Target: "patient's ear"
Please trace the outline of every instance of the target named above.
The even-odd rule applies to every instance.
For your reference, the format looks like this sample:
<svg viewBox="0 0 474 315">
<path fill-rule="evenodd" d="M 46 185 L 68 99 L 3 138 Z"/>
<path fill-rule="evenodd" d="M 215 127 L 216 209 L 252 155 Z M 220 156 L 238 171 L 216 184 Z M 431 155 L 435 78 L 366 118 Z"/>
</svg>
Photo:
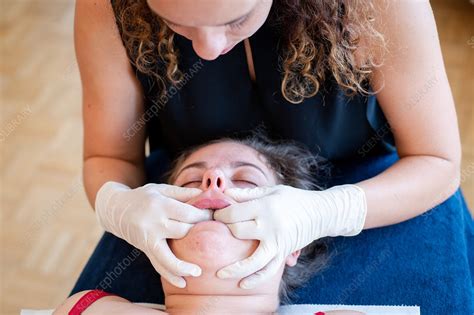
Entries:
<svg viewBox="0 0 474 315">
<path fill-rule="evenodd" d="M 286 265 L 291 267 L 296 265 L 299 255 L 300 257 L 301 250 L 298 250 L 287 256 L 286 261 L 285 260 Z"/>
</svg>

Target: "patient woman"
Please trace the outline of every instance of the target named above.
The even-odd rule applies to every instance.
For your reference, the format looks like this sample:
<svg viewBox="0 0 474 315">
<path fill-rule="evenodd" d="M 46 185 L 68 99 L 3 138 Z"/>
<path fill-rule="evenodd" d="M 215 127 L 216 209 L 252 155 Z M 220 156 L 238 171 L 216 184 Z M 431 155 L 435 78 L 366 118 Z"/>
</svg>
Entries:
<svg viewBox="0 0 474 315">
<path fill-rule="evenodd" d="M 217 270 L 251 255 L 258 245 L 258 240 L 243 240 L 235 238 L 225 224 L 215 220 L 196 223 L 184 238 L 176 240 L 168 240 L 171 249 L 178 258 L 199 265 L 203 271 L 200 277 L 185 277 L 187 284 L 185 288 L 175 287 L 162 278 L 163 289 L 165 294 L 165 313 L 157 309 L 132 303 L 118 296 L 106 296 L 97 300 L 85 309 L 84 314 L 102 313 L 107 314 L 121 313 L 126 314 L 271 314 L 276 313 L 281 300 L 289 301 L 289 292 L 301 284 L 323 267 L 326 261 L 325 247 L 321 241 L 316 241 L 304 248 L 289 255 L 277 274 L 263 285 L 251 290 L 244 290 L 238 287 L 238 279 L 222 280 L 216 276 Z M 221 139 L 192 149 L 183 153 L 177 158 L 169 175 L 168 183 L 179 186 L 202 189 L 202 194 L 186 202 L 200 209 L 220 209 L 237 202 L 223 193 L 228 188 L 250 188 L 283 184 L 305 189 L 313 189 L 317 188 L 312 179 L 320 168 L 318 161 L 310 152 L 293 144 L 271 143 L 254 137 L 243 140 Z M 89 291 L 84 291 L 71 296 L 56 310 L 54 314 L 66 314 Z M 357 312 L 332 311 L 325 314 L 361 314 Z"/>
</svg>

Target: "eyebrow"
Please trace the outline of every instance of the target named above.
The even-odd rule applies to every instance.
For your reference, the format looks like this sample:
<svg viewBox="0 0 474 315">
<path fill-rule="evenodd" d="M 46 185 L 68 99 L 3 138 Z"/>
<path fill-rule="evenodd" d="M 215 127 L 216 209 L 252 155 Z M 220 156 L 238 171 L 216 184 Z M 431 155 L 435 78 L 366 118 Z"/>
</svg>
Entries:
<svg viewBox="0 0 474 315">
<path fill-rule="evenodd" d="M 252 12 L 255 8 L 255 5 L 254 5 L 249 12 L 248 12 L 240 17 L 226 23 L 224 23 L 216 25 L 214 26 L 224 26 L 233 24 L 238 22 L 248 17 Z M 166 22 L 170 24 L 180 26 L 185 26 L 180 24 L 169 20 L 160 15 L 155 11 L 153 9 L 153 11 L 155 14 Z"/>
<path fill-rule="evenodd" d="M 265 178 L 268 178 L 264 171 L 259 167 L 256 165 L 252 163 L 241 161 L 235 161 L 230 164 L 232 168 L 244 167 L 247 166 L 256 169 L 263 174 Z M 198 162 L 195 162 L 188 165 L 184 167 L 176 174 L 176 178 L 185 170 L 190 168 L 194 168 L 203 169 L 207 168 L 207 163 L 202 161 Z"/>
<path fill-rule="evenodd" d="M 251 167 L 255 169 L 256 169 L 263 174 L 266 179 L 267 177 L 267 176 L 261 168 L 256 165 L 252 163 L 240 161 L 235 161 L 231 163 L 231 166 L 234 168 L 242 167 L 246 166 Z"/>
<path fill-rule="evenodd" d="M 176 178 L 184 171 L 190 168 L 195 168 L 202 169 L 206 168 L 207 164 L 206 162 L 194 162 L 196 163 L 192 163 L 184 167 L 176 174 Z"/>
</svg>

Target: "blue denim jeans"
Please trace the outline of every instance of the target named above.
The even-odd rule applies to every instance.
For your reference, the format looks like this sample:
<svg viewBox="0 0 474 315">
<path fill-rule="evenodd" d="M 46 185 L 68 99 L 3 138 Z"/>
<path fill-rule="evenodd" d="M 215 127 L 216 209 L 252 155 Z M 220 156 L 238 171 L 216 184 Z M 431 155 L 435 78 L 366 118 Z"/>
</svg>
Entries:
<svg viewBox="0 0 474 315">
<path fill-rule="evenodd" d="M 474 224 L 461 191 L 459 189 L 443 203 L 416 218 L 388 227 L 366 230 L 354 237 L 336 237 L 328 240 L 328 247 L 331 258 L 326 268 L 315 276 L 304 286 L 296 290 L 293 303 L 388 305 L 419 305 L 423 314 L 472 314 L 474 309 L 472 275 L 474 271 Z M 87 289 L 100 288 L 136 302 L 165 303 L 160 278 L 145 255 L 125 241 L 106 232 L 102 237 L 74 287 L 71 294 Z M 353 183 L 372 177 L 383 171 L 398 160 L 397 154 L 390 154 L 352 163 L 340 164 L 336 168 L 330 185 Z M 147 172 L 149 182 L 159 182 L 165 163 L 158 153 L 154 153 L 147 159 Z"/>
</svg>

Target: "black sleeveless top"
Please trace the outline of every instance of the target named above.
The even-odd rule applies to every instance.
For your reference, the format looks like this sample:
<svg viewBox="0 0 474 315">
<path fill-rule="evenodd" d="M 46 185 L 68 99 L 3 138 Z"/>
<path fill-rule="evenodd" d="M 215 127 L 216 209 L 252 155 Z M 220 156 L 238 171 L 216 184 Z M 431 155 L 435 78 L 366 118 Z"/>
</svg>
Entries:
<svg viewBox="0 0 474 315">
<path fill-rule="evenodd" d="M 349 159 L 353 160 L 395 151 L 394 140 L 388 124 L 374 96 L 357 95 L 352 97 L 347 97 L 330 75 L 322 85 L 318 94 L 298 104 L 293 104 L 285 100 L 281 92 L 282 75 L 279 64 L 279 33 L 277 27 L 271 24 L 269 18 L 259 30 L 249 38 L 255 68 L 256 82 L 251 81 L 243 42 L 236 45 L 232 50 L 213 61 L 202 60 L 194 52 L 191 41 L 177 34 L 175 36 L 175 45 L 179 51 L 179 68 L 184 76 L 182 83 L 175 87 L 171 86 L 167 88 L 165 96 L 161 98 L 157 94 L 157 85 L 153 78 L 139 71 L 132 65 L 141 84 L 145 95 L 145 121 L 151 150 L 166 149 L 171 157 L 187 147 L 221 137 L 243 134 L 257 127 L 264 127 L 270 137 L 274 139 L 289 139 L 298 141 L 304 144 L 315 153 L 335 163 Z M 112 0 L 112 4 L 116 17 L 118 13 Z M 121 24 L 117 23 L 121 33 Z"/>
</svg>

